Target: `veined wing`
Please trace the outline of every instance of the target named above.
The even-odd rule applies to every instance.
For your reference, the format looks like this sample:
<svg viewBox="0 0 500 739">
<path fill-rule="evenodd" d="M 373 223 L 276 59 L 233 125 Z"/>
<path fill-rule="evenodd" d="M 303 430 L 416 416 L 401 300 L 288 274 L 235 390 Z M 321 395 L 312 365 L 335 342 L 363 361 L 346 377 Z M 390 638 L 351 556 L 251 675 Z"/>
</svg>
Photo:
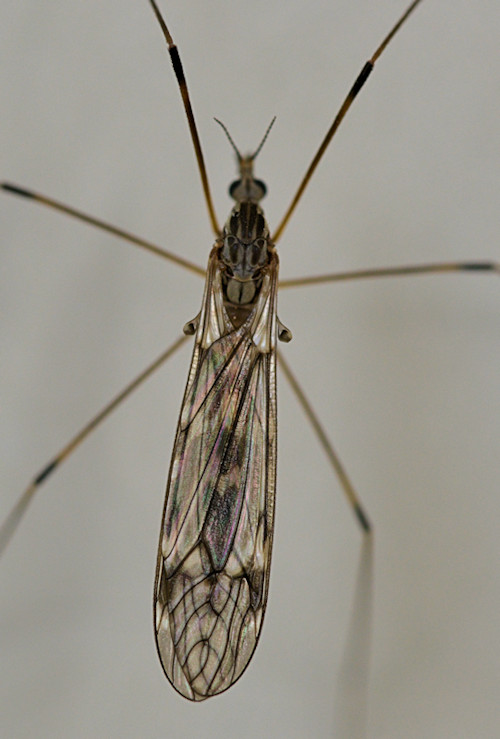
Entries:
<svg viewBox="0 0 500 739">
<path fill-rule="evenodd" d="M 204 297 L 189 376 L 180 415 L 169 476 L 160 540 L 155 588 L 156 639 L 158 651 L 165 673 L 176 690 L 191 700 L 203 700 L 224 691 L 238 679 L 246 667 L 257 644 L 267 599 L 272 540 L 276 468 L 276 379 L 275 352 L 276 328 L 277 256 L 273 253 L 254 308 L 239 329 L 233 326 L 223 305 L 220 269 L 215 249 L 210 258 Z"/>
</svg>

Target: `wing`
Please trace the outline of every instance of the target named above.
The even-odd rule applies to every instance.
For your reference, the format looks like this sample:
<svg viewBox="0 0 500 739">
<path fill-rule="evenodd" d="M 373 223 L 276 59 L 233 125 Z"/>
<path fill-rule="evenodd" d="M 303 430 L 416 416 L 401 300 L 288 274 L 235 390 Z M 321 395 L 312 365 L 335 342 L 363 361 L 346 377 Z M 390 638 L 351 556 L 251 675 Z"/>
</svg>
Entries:
<svg viewBox="0 0 500 739">
<path fill-rule="evenodd" d="M 275 353 L 276 329 L 277 256 L 273 255 L 254 308 L 241 326 L 236 329 L 228 318 L 222 300 L 221 277 L 216 253 L 212 252 L 190 371 L 179 420 L 169 476 L 159 547 L 155 593 L 156 643 L 163 669 L 175 689 L 188 699 L 200 701 L 224 691 L 238 679 L 248 664 L 258 641 L 267 599 L 272 540 L 276 468 L 276 378 Z"/>
</svg>

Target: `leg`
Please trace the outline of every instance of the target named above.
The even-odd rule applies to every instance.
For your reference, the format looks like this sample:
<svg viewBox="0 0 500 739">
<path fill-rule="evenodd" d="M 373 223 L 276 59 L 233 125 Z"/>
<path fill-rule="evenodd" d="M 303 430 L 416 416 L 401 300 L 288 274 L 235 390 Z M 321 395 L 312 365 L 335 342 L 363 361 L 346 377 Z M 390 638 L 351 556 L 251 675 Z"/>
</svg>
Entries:
<svg viewBox="0 0 500 739">
<path fill-rule="evenodd" d="M 177 47 L 174 42 L 156 4 L 155 0 L 150 0 L 151 5 L 165 37 L 172 63 L 179 87 L 189 125 L 190 131 L 203 188 L 206 203 L 212 228 L 216 236 L 220 236 L 220 230 L 214 208 L 210 191 L 206 169 L 198 133 L 193 113 L 186 81 Z"/>
<path fill-rule="evenodd" d="M 343 467 L 335 451 L 302 389 L 299 384 L 281 353 L 278 352 L 278 357 L 279 363 L 298 400 L 302 407 L 328 457 L 330 462 L 336 473 L 346 496 L 359 522 L 365 533 L 370 533 L 371 527 L 369 520 Z"/>
<path fill-rule="evenodd" d="M 52 474 L 62 461 L 69 457 L 72 453 L 94 429 L 98 427 L 110 414 L 117 407 L 160 366 L 181 347 L 188 337 L 182 335 L 150 365 L 130 383 L 78 432 L 69 442 L 44 468 L 33 480 L 20 497 L 0 527 L 0 557 L 5 549 L 38 489 L 45 480 Z"/>
<path fill-rule="evenodd" d="M 329 282 L 337 282 L 363 278 L 397 276 L 420 274 L 466 271 L 477 272 L 495 272 L 500 273 L 500 264 L 493 262 L 453 262 L 449 263 L 441 263 L 369 269 L 340 273 L 336 273 L 307 277 L 289 279 L 280 281 L 279 288 L 296 287 Z"/>
<path fill-rule="evenodd" d="M 337 689 L 334 697 L 335 737 L 366 737 L 367 729 L 369 674 L 371 647 L 371 636 L 373 627 L 374 565 L 373 536 L 362 538 L 354 594 L 342 658 L 337 680 Z"/>
<path fill-rule="evenodd" d="M 383 51 L 414 9 L 419 4 L 420 0 L 414 0 L 376 50 L 370 60 L 366 62 L 341 106 L 334 120 L 315 155 L 288 209 L 272 237 L 275 242 L 279 239 L 306 187 L 313 175 L 316 168 L 329 145 L 340 124 L 355 98 L 365 83 L 373 68 L 376 61 Z"/>
<path fill-rule="evenodd" d="M 204 277 L 206 270 L 177 255 L 121 229 L 71 207 L 33 191 L 28 190 L 6 182 L 1 182 L 0 186 L 3 190 L 32 200 L 94 226 L 102 230 L 115 235 L 148 251 L 171 261 L 187 269 Z"/>
</svg>

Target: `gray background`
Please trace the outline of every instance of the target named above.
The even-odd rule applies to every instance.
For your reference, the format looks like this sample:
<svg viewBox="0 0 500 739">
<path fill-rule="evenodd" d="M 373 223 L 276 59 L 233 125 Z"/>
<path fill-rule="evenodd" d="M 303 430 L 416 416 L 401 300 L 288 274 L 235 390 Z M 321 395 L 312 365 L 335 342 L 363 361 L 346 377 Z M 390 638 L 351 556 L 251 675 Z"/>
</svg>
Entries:
<svg viewBox="0 0 500 739">
<path fill-rule="evenodd" d="M 164 679 L 154 651 L 150 611 L 156 545 L 166 472 L 190 355 L 187 347 L 108 421 L 42 490 L 0 566 L 0 734 L 7 737 L 332 737 L 335 728 L 333 697 L 345 640 L 361 539 L 337 484 L 287 385 L 279 380 L 280 431 L 276 536 L 269 605 L 262 639 L 248 672 L 227 695 L 195 707 L 177 696 Z M 493 275 L 447 275 L 326 286 L 282 293 L 279 314 L 295 335 L 286 352 L 321 416 L 376 526 L 375 605 L 368 736 L 387 739 L 499 736 L 500 479 L 500 281 Z M 387 50 L 328 153 L 280 244 L 282 276 L 437 260 L 498 259 L 499 11 L 494 1 L 426 0 Z M 145 0 L 40 3 L 6 0 L 0 5 L 1 176 L 56 197 L 204 263 L 212 241 L 182 107 L 161 34 Z M 1 356 L 2 512 L 6 512 L 32 476 L 107 400 L 169 343 L 199 308 L 203 283 L 192 275 L 62 216 L 4 194 L 1 198 Z M 361 66 L 405 7 L 405 1 L 239 2 L 170 0 L 162 5 L 184 61 L 220 220 L 228 213 L 227 186 L 234 174 L 232 151 L 211 116 L 221 117 L 242 149 L 255 148 L 273 114 L 278 120 L 259 158 L 257 172 L 270 188 L 265 204 L 270 225 L 276 225 L 332 117 Z"/>
</svg>

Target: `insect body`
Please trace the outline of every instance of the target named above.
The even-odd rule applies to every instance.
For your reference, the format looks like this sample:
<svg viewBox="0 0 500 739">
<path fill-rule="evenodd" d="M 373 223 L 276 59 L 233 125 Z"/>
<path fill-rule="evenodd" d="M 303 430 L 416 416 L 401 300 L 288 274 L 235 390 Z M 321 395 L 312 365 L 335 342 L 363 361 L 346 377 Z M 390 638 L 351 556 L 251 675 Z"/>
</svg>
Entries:
<svg viewBox="0 0 500 739">
<path fill-rule="evenodd" d="M 276 468 L 276 308 L 278 260 L 259 201 L 265 189 L 252 178 L 250 158 L 240 160 L 241 179 L 230 188 L 236 201 L 220 238 L 210 254 L 201 314 L 187 330 L 196 332 L 194 352 L 176 434 L 160 540 L 155 590 L 157 647 L 164 670 L 175 688 L 186 697 L 198 701 L 225 690 L 241 675 L 253 653 L 261 628 L 267 597 L 272 540 Z"/>
<path fill-rule="evenodd" d="M 253 163 L 262 143 L 254 154 L 245 158 L 236 150 L 241 177 L 229 189 L 235 204 L 223 229 L 218 227 L 204 162 L 179 53 L 154 1 L 150 0 L 167 42 L 190 129 L 215 241 L 206 270 L 145 240 L 15 184 L 1 183 L 2 189 L 49 206 L 123 238 L 205 277 L 205 289 L 200 314 L 185 326 L 185 333 L 194 335 L 194 349 L 176 434 L 159 543 L 154 594 L 156 642 L 163 669 L 176 690 L 188 699 L 199 701 L 224 691 L 240 677 L 253 653 L 260 634 L 267 599 L 273 531 L 276 466 L 276 358 L 326 453 L 361 527 L 367 533 L 371 527 L 344 469 L 308 401 L 276 347 L 277 339 L 287 341 L 292 337 L 277 318 L 278 260 L 275 246 L 333 136 L 385 47 L 421 0 L 414 1 L 364 65 L 327 132 L 276 231 L 271 235 L 259 203 L 265 194 L 265 185 L 253 177 Z M 155 371 L 185 341 L 184 336 L 169 347 L 100 412 L 36 475 L 0 528 L 0 552 L 5 546 L 40 486 L 79 445 L 133 390 Z M 468 261 L 380 268 L 292 279 L 280 282 L 282 288 L 373 277 L 465 271 L 500 272 L 497 263 Z"/>
</svg>

